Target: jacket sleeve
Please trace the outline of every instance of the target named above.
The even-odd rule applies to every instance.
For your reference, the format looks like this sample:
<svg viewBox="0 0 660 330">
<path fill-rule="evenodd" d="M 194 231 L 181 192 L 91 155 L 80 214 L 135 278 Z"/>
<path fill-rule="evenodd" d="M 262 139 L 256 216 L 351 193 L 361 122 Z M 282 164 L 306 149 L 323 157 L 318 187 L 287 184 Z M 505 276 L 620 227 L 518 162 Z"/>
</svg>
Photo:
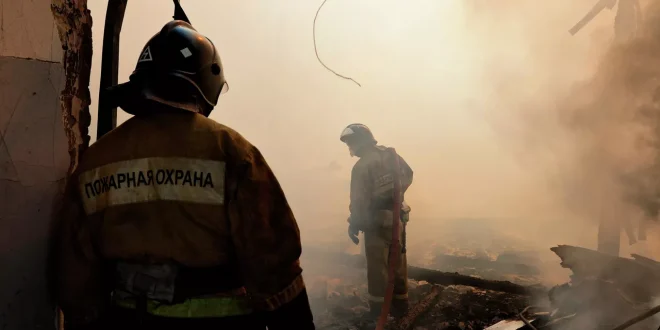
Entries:
<svg viewBox="0 0 660 330">
<path fill-rule="evenodd" d="M 104 275 L 100 259 L 95 256 L 90 232 L 85 223 L 85 216 L 77 188 L 75 176 L 70 176 L 53 227 L 51 241 L 51 280 L 54 297 L 57 304 L 62 310 L 67 327 L 72 329 L 96 321 L 101 315 L 109 299 L 109 292 L 104 282 Z"/>
<path fill-rule="evenodd" d="M 238 179 L 235 189 L 228 199 L 228 216 L 234 248 L 247 293 L 254 308 L 259 311 L 273 311 L 290 302 L 300 294 L 304 289 L 299 260 L 301 253 L 301 244 L 299 228 L 282 189 L 274 174 L 259 151 L 253 146 L 247 160 L 236 170 Z"/>
<path fill-rule="evenodd" d="M 353 168 L 351 174 L 350 203 L 349 207 L 350 213 L 350 224 L 357 227 L 357 228 L 362 230 L 368 226 L 371 197 L 369 185 L 371 183 L 366 169 L 358 163 Z"/>
<path fill-rule="evenodd" d="M 406 191 L 412 183 L 413 181 L 413 171 L 406 161 L 399 154 L 399 164 L 402 174 L 401 182 L 402 190 L 405 194 Z"/>
</svg>

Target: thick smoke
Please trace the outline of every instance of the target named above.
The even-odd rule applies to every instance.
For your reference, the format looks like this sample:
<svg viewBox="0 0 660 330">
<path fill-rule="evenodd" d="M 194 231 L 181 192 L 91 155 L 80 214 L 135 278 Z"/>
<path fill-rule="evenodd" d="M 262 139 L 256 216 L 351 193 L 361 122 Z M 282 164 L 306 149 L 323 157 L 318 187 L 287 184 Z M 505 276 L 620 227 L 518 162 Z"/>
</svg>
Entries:
<svg viewBox="0 0 660 330">
<path fill-rule="evenodd" d="M 334 251 L 356 249 L 345 235 L 350 171 L 355 160 L 338 140 L 338 134 L 347 123 L 363 122 L 372 128 L 381 144 L 395 146 L 415 171 L 415 180 L 406 198 L 413 208 L 409 229 L 410 259 L 421 258 L 429 246 L 474 238 L 488 246 L 489 228 L 535 244 L 537 248 L 547 252 L 554 268 L 558 260 L 546 249 L 555 244 L 575 244 L 595 249 L 598 220 L 604 217 L 635 220 L 643 217 L 642 206 L 648 204 L 657 154 L 655 120 L 659 113 L 654 103 L 657 44 L 656 39 L 657 5 L 643 7 L 645 21 L 637 38 L 617 45 L 613 40 L 615 10 L 605 10 L 574 37 L 566 31 L 592 7 L 592 1 L 460 0 L 420 0 L 409 2 L 391 0 L 329 1 L 319 17 L 317 36 L 319 51 L 329 66 L 360 81 L 362 88 L 333 76 L 316 61 L 312 40 L 312 21 L 320 3 L 303 1 L 254 6 L 243 3 L 185 3 L 189 17 L 220 47 L 231 88 L 210 117 L 235 129 L 260 148 L 277 175 L 298 218 L 305 248 L 323 246 Z M 127 80 L 144 43 L 171 17 L 171 7 L 144 0 L 127 10 L 122 36 L 120 81 Z M 98 81 L 101 42 L 96 41 L 92 83 Z M 102 21 L 103 2 L 89 2 L 96 21 Z M 101 36 L 103 24 L 95 24 L 94 36 Z M 460 222 L 459 236 L 448 229 Z M 120 112 L 119 122 L 128 117 Z"/>
<path fill-rule="evenodd" d="M 660 5 L 652 3 L 642 8 L 645 20 L 633 34 L 624 39 L 619 35 L 594 47 L 592 58 L 593 67 L 574 68 L 578 72 L 562 72 L 567 66 L 564 61 L 576 61 L 569 56 L 539 72 L 525 72 L 539 78 L 543 85 L 525 86 L 520 83 L 534 81 L 513 75 L 508 72 L 489 70 L 490 78 L 503 77 L 492 100 L 505 103 L 507 117 L 500 114 L 488 116 L 494 125 L 507 139 L 504 143 L 518 152 L 519 159 L 545 176 L 542 181 L 570 215 L 578 219 L 596 224 L 603 218 L 613 222 L 621 221 L 634 238 L 638 236 L 635 230 L 638 221 L 657 217 L 660 158 L 660 102 L 659 75 L 660 69 Z M 622 12 L 613 24 L 622 24 Z M 610 23 L 610 29 L 620 28 Z M 650 236 L 650 245 L 655 240 Z"/>
</svg>

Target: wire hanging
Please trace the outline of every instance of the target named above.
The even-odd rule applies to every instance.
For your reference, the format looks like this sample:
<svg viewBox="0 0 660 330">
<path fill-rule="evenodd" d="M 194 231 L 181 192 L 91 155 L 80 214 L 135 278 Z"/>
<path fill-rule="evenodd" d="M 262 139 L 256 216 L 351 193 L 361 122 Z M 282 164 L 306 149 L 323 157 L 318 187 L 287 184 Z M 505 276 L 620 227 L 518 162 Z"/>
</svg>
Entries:
<svg viewBox="0 0 660 330">
<path fill-rule="evenodd" d="M 313 36 L 314 48 L 317 59 L 322 66 L 332 73 L 341 78 L 352 81 L 360 87 L 362 85 L 352 78 L 340 74 L 328 67 L 321 59 L 318 53 L 317 45 L 316 40 L 316 23 L 319 13 L 324 5 L 327 1 L 328 0 L 323 0 L 316 13 L 313 23 Z"/>
</svg>

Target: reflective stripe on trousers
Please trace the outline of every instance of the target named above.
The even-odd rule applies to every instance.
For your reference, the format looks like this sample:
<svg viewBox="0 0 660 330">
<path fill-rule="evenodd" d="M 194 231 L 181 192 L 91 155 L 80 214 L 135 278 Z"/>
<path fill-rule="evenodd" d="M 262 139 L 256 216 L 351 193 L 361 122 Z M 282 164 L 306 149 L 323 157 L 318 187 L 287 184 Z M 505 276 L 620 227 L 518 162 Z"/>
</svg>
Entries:
<svg viewBox="0 0 660 330">
<path fill-rule="evenodd" d="M 245 300 L 234 297 L 209 297 L 205 298 L 193 298 L 185 300 L 183 303 L 170 305 L 161 303 L 151 300 L 147 300 L 147 313 L 157 316 L 177 318 L 194 318 L 223 317 L 244 315 L 252 313 L 252 311 Z M 116 305 L 123 308 L 136 309 L 136 301 L 133 299 L 113 299 Z"/>
</svg>

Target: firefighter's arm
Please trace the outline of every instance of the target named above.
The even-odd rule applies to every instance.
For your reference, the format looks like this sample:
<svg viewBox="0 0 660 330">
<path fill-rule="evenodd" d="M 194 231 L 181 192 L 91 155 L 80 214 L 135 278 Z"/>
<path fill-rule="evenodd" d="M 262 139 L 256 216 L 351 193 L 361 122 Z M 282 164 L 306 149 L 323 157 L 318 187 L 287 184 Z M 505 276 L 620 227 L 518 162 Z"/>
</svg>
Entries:
<svg viewBox="0 0 660 330">
<path fill-rule="evenodd" d="M 52 291 L 55 301 L 63 312 L 66 329 L 82 329 L 98 321 L 101 316 L 109 298 L 109 293 L 102 281 L 104 277 L 100 260 L 93 255 L 92 243 L 90 233 L 84 221 L 85 217 L 77 189 L 77 181 L 73 175 L 68 182 L 52 230 L 50 257 L 51 266 L 50 272 Z"/>
<path fill-rule="evenodd" d="M 369 191 L 369 177 L 366 168 L 362 167 L 358 162 L 353 168 L 351 174 L 350 204 L 349 209 L 351 214 L 349 221 L 351 226 L 360 230 L 362 230 L 368 226 L 371 197 Z"/>
<path fill-rule="evenodd" d="M 411 168 L 403 158 L 399 154 L 399 165 L 402 173 L 401 182 L 402 191 L 405 192 L 412 183 L 413 179 L 413 171 Z"/>
<path fill-rule="evenodd" d="M 245 162 L 235 170 L 237 179 L 236 188 L 231 190 L 228 200 L 228 216 L 232 239 L 246 289 L 253 307 L 260 312 L 265 312 L 278 310 L 295 300 L 305 289 L 301 274 L 302 270 L 299 263 L 301 252 L 301 244 L 299 228 L 282 190 L 274 174 L 259 151 L 253 147 Z M 308 306 L 308 301 L 304 305 Z"/>
</svg>

